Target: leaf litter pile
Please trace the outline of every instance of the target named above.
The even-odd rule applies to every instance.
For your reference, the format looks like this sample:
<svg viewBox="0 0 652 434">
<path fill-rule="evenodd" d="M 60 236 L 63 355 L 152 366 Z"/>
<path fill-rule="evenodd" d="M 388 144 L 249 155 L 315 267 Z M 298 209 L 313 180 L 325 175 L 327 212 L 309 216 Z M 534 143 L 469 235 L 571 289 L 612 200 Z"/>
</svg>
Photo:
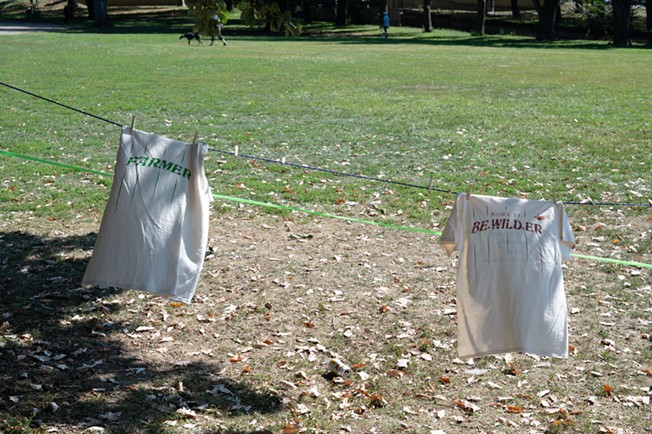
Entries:
<svg viewBox="0 0 652 434">
<path fill-rule="evenodd" d="M 237 211 L 212 215 L 209 249 L 193 304 L 185 305 L 140 292 L 105 288 L 81 288 L 79 284 L 93 247 L 98 224 L 74 224 L 17 216 L 0 229 L 0 291 L 0 432 L 215 433 L 537 433 L 550 432 L 637 433 L 652 432 L 652 305 L 652 273 L 646 269 L 575 259 L 566 263 L 564 273 L 569 312 L 570 356 L 566 361 L 525 354 L 507 354 L 463 361 L 457 358 L 456 335 L 455 258 L 449 259 L 431 235 L 299 215 L 272 215 L 242 206 Z M 652 218 L 641 213 L 626 217 L 618 211 L 602 209 L 599 218 L 569 209 L 580 253 L 652 262 Z M 328 362 L 335 357 L 351 367 L 351 374 L 343 378 L 329 370 Z"/>
</svg>

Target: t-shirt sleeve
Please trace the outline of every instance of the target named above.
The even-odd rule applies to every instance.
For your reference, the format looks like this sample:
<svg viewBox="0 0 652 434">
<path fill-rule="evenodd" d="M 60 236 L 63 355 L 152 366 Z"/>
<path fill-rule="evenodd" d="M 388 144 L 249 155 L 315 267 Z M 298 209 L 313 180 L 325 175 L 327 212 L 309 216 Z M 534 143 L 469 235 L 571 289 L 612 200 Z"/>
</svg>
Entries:
<svg viewBox="0 0 652 434">
<path fill-rule="evenodd" d="M 559 214 L 561 220 L 560 227 L 561 225 L 560 236 L 560 245 L 561 251 L 563 258 L 567 260 L 571 259 L 571 255 L 572 249 L 575 245 L 575 241 L 573 232 L 570 223 L 569 219 L 562 204 L 560 203 L 556 206 L 558 206 Z"/>
<path fill-rule="evenodd" d="M 446 252 L 449 257 L 457 250 L 461 250 L 462 243 L 460 242 L 462 234 L 463 225 L 461 225 L 462 221 L 459 214 L 462 208 L 461 199 L 460 201 L 461 195 L 458 195 L 449 217 L 448 221 L 440 238 L 439 243 Z"/>
</svg>

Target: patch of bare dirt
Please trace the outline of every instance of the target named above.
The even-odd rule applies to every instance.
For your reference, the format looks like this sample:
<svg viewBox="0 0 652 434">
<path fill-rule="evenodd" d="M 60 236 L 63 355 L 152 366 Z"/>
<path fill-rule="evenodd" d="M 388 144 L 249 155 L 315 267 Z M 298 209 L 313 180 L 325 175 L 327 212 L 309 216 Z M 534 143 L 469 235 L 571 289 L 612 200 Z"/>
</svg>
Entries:
<svg viewBox="0 0 652 434">
<path fill-rule="evenodd" d="M 97 221 L 81 224 L 20 218 L 2 228 L 0 360 L 0 414 L 7 420 L 61 433 L 92 432 L 367 433 L 428 432 L 573 432 L 648 433 L 652 422 L 650 383 L 652 379 L 652 311 L 648 304 L 652 290 L 651 271 L 575 259 L 567 264 L 565 276 L 569 308 L 571 355 L 567 361 L 516 353 L 462 362 L 456 355 L 455 262 L 444 255 L 434 236 L 336 220 L 264 214 L 257 209 L 245 207 L 212 217 L 208 256 L 193 303 L 185 306 L 140 292 L 78 287 L 94 243 Z M 579 252 L 613 256 L 644 246 L 639 260 L 649 263 L 650 215 L 627 216 L 608 212 L 599 219 L 578 213 L 574 217 Z M 352 366 L 353 374 L 346 380 L 331 374 L 326 363 L 335 356 Z M 627 230 L 627 237 L 615 242 L 614 234 Z"/>
</svg>

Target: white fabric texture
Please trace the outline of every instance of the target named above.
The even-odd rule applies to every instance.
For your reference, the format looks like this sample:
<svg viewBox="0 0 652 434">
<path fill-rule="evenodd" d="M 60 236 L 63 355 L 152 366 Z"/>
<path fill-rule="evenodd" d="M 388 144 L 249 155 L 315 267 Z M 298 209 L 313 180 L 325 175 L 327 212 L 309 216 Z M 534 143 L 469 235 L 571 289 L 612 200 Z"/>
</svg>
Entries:
<svg viewBox="0 0 652 434">
<path fill-rule="evenodd" d="M 201 273 L 208 238 L 210 190 L 204 171 L 204 161 L 208 148 L 206 144 L 188 144 L 130 128 L 123 128 L 111 192 L 104 212 L 94 251 L 82 281 L 83 285 L 113 286 L 121 288 L 143 290 L 186 303 L 191 301 Z"/>
<path fill-rule="evenodd" d="M 563 204 L 546 201 L 459 194 L 440 240 L 441 245 L 450 256 L 457 250 L 459 254 L 457 276 L 458 354 L 462 359 L 500 353 L 519 352 L 564 358 L 568 356 L 567 310 L 562 269 L 562 259 L 570 259 L 571 249 L 576 243 Z"/>
</svg>

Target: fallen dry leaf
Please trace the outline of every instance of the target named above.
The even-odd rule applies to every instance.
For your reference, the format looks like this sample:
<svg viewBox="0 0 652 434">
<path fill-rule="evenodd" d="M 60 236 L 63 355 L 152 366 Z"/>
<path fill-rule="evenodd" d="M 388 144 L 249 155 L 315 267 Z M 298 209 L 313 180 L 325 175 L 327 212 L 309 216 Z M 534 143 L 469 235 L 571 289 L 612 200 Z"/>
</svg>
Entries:
<svg viewBox="0 0 652 434">
<path fill-rule="evenodd" d="M 607 384 L 606 383 L 603 387 L 603 391 L 606 396 L 612 396 L 613 389 L 614 388 Z"/>
<path fill-rule="evenodd" d="M 453 405 L 463 410 L 468 413 L 472 413 L 477 412 L 481 409 L 478 405 L 474 404 L 467 400 L 465 400 L 459 399 L 452 402 Z"/>
<path fill-rule="evenodd" d="M 379 394 L 374 394 L 369 398 L 371 398 L 370 402 L 373 407 L 378 408 L 384 407 L 389 403 Z"/>
<path fill-rule="evenodd" d="M 310 411 L 309 407 L 304 404 L 298 404 L 295 409 L 296 413 L 297 413 L 300 415 L 302 415 L 310 413 L 311 409 Z"/>
<path fill-rule="evenodd" d="M 389 369 L 391 370 L 386 371 L 386 375 L 391 378 L 401 378 L 405 373 L 404 371 L 393 369 Z"/>
<path fill-rule="evenodd" d="M 638 407 L 646 405 L 650 405 L 650 397 L 648 396 L 626 396 L 625 398 L 625 402 L 627 402 L 632 403 Z"/>
<path fill-rule="evenodd" d="M 518 426 L 518 424 L 510 420 L 503 417 L 498 417 L 497 420 L 500 423 L 507 426 L 514 427 Z"/>
<path fill-rule="evenodd" d="M 406 369 L 408 368 L 410 364 L 410 360 L 408 359 L 399 359 L 397 362 L 397 368 L 402 369 Z"/>
<path fill-rule="evenodd" d="M 516 376 L 520 374 L 521 374 L 522 371 L 516 369 L 514 364 L 511 362 L 508 363 L 508 368 L 506 371 L 507 374 Z"/>
<path fill-rule="evenodd" d="M 301 428 L 301 421 L 298 419 L 296 419 L 291 422 L 287 422 L 284 427 L 282 431 L 283 434 L 291 434 L 299 432 Z"/>
<path fill-rule="evenodd" d="M 506 408 L 507 412 L 510 413 L 520 413 L 524 411 L 523 407 L 514 405 L 508 405 Z"/>
</svg>

